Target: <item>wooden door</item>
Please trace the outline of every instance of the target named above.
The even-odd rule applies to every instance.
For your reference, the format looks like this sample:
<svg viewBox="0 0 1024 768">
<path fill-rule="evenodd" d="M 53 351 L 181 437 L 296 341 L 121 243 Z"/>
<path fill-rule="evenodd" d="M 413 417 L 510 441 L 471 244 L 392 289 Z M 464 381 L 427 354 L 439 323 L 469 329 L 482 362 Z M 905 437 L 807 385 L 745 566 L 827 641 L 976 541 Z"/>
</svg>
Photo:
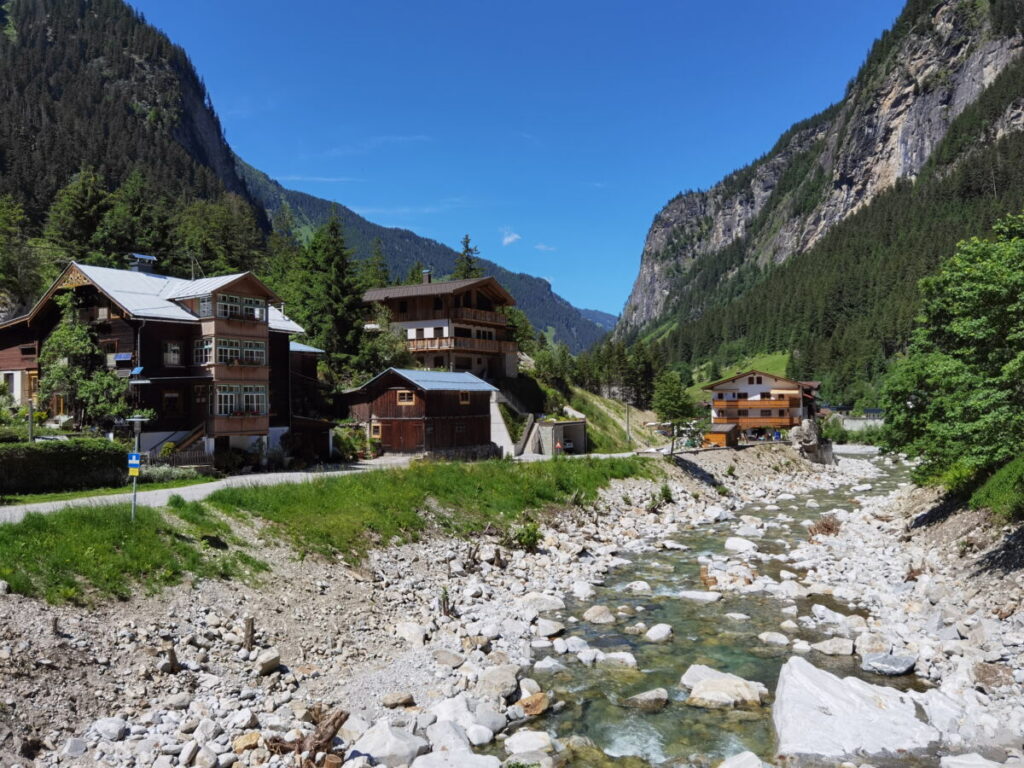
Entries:
<svg viewBox="0 0 1024 768">
<path fill-rule="evenodd" d="M 414 420 L 394 422 L 392 442 L 396 451 L 403 452 L 411 452 L 423 450 L 423 440 L 424 430 L 422 421 Z"/>
</svg>

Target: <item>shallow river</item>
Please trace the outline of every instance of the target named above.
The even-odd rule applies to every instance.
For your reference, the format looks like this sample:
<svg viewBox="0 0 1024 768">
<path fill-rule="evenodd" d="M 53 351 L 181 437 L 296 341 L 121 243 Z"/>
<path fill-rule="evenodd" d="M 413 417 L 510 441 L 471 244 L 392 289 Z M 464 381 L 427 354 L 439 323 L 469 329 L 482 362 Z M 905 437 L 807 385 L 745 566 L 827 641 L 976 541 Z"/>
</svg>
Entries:
<svg viewBox="0 0 1024 768">
<path fill-rule="evenodd" d="M 691 548 L 686 551 L 661 550 L 628 557 L 633 563 L 613 570 L 592 600 L 580 604 L 568 597 L 565 610 L 550 615 L 563 621 L 570 616 L 579 617 L 590 605 L 627 606 L 638 612 L 635 619 L 619 619 L 615 625 L 568 624 L 566 636 L 583 636 L 591 646 L 606 651 L 629 651 L 635 655 L 640 669 L 619 672 L 569 663 L 567 672 L 536 676 L 542 687 L 551 689 L 568 706 L 529 727 L 545 728 L 562 738 L 577 734 L 588 737 L 609 757 L 608 766 L 656 766 L 700 755 L 714 765 L 723 758 L 749 748 L 767 761 L 775 757 L 770 705 L 756 710 L 705 710 L 681 704 L 687 693 L 678 686 L 680 677 L 690 664 L 704 664 L 766 685 L 774 693 L 781 666 L 792 653 L 791 649 L 764 646 L 756 637 L 764 631 L 780 631 L 785 602 L 767 595 L 746 595 L 729 592 L 717 603 L 700 604 L 675 597 L 682 590 L 701 590 L 699 555 L 724 554 L 723 544 L 737 523 L 733 521 L 682 531 L 671 538 Z M 842 489 L 798 494 L 794 500 L 777 502 L 781 510 L 765 511 L 762 504 L 750 503 L 735 513 L 769 518 L 784 513 L 795 519 L 784 527 L 771 527 L 758 542 L 761 553 L 785 552 L 782 540 L 793 543 L 806 540 L 806 530 L 798 522 L 831 509 L 857 507 L 851 494 Z M 874 487 L 864 495 L 884 495 L 908 479 L 905 466 L 887 466 L 879 456 L 858 454 L 855 458 L 871 460 L 884 474 L 868 481 Z M 659 713 L 645 713 L 618 705 L 622 699 L 660 686 L 670 691 L 671 704 Z M 811 652 L 811 663 L 840 675 L 855 675 L 878 684 L 883 679 L 860 671 L 857 657 L 831 657 Z M 639 620 L 650 626 L 662 622 L 672 625 L 675 634 L 669 642 L 655 645 L 622 630 Z M 800 616 L 809 614 L 813 602 L 850 614 L 849 607 L 822 596 L 796 600 Z M 653 594 L 635 595 L 621 589 L 634 580 L 647 581 Z M 776 578 L 782 565 L 775 561 L 756 564 L 760 571 Z M 802 628 L 798 636 L 813 643 L 828 636 Z M 733 611 L 749 615 L 750 620 L 737 622 L 724 616 Z M 585 761 L 588 766 L 606 762 L 595 755 Z M 807 499 L 817 500 L 821 508 L 807 508 Z M 885 681 L 898 686 L 900 679 Z"/>
</svg>

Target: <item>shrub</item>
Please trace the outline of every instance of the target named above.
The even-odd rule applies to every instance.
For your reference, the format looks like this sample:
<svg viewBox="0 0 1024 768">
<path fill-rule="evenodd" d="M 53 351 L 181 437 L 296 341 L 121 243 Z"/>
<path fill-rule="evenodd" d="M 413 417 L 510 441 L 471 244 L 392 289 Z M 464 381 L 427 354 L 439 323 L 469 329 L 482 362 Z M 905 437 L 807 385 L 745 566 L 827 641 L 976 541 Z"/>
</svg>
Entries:
<svg viewBox="0 0 1024 768">
<path fill-rule="evenodd" d="M 833 536 L 837 534 L 841 527 L 841 523 L 834 515 L 828 514 L 823 515 L 808 528 L 808 534 L 809 538 L 814 536 L 825 535 Z"/>
<path fill-rule="evenodd" d="M 663 483 L 660 489 L 660 494 L 662 502 L 667 504 L 672 503 L 674 499 L 671 489 L 667 483 Z"/>
<path fill-rule="evenodd" d="M 161 458 L 165 458 L 169 456 L 174 453 L 178 445 L 172 441 L 167 441 L 162 446 L 159 454 Z"/>
<path fill-rule="evenodd" d="M 0 444 L 0 493 L 40 493 L 119 486 L 126 484 L 127 472 L 126 454 L 121 446 L 102 439 L 88 438 L 74 438 L 67 440 Z"/>
<path fill-rule="evenodd" d="M 542 536 L 539 526 L 533 522 L 527 522 L 513 531 L 510 536 L 512 543 L 519 548 L 529 552 L 535 551 L 541 540 Z"/>
<path fill-rule="evenodd" d="M 728 496 L 730 492 L 728 488 L 722 484 L 718 484 L 715 489 L 718 494 L 722 496 Z"/>
</svg>

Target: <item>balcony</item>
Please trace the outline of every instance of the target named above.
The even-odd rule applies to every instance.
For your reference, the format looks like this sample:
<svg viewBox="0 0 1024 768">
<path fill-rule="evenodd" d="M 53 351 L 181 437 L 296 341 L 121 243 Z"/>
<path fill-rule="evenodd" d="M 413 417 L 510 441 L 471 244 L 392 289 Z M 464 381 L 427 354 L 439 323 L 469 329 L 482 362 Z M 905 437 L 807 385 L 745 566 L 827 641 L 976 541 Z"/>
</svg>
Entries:
<svg viewBox="0 0 1024 768">
<path fill-rule="evenodd" d="M 740 417 L 715 417 L 711 420 L 713 424 L 738 424 L 741 429 L 758 428 L 784 428 L 788 429 L 792 427 L 800 424 L 800 417 L 785 416 L 781 417 L 776 416 L 770 417 Z"/>
<path fill-rule="evenodd" d="M 716 398 L 711 401 L 712 407 L 717 409 L 726 408 L 761 409 L 762 408 L 799 408 L 801 405 L 800 397 L 781 397 L 783 398 L 747 399 L 722 399 Z"/>
<path fill-rule="evenodd" d="M 464 308 L 456 308 L 451 311 L 451 315 L 452 319 L 495 325 L 506 326 L 507 322 L 505 315 L 497 312 L 480 310 L 462 307 Z"/>
<path fill-rule="evenodd" d="M 507 326 L 507 318 L 502 313 L 463 307 L 446 310 L 424 310 L 393 314 L 392 321 L 397 322 L 452 321 L 459 321 L 501 326 Z"/>
<path fill-rule="evenodd" d="M 518 350 L 517 344 L 511 341 L 491 340 L 460 337 L 448 337 L 444 338 L 414 339 L 407 340 L 407 345 L 410 352 L 462 351 L 477 353 L 494 354 L 515 354 Z"/>
<path fill-rule="evenodd" d="M 266 434 L 269 429 L 269 414 L 255 414 L 239 412 L 232 415 L 213 415 L 208 417 L 206 427 L 206 435 L 212 437 L 230 435 L 259 435 Z"/>
<path fill-rule="evenodd" d="M 257 364 L 238 361 L 229 363 L 218 363 L 205 365 L 200 369 L 207 371 L 215 381 L 265 382 L 269 379 L 269 367 L 265 364 Z"/>
</svg>

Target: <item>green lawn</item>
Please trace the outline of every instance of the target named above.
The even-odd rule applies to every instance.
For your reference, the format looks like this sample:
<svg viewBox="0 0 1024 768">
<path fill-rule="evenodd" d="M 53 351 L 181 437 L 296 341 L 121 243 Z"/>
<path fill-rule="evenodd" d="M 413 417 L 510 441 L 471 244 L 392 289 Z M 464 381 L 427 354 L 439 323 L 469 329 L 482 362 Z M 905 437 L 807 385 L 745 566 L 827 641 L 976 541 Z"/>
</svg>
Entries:
<svg viewBox="0 0 1024 768">
<path fill-rule="evenodd" d="M 85 497 L 114 495 L 131 492 L 131 484 L 125 486 L 78 490 L 65 492 L 13 495 L 0 496 L 0 506 L 9 505 L 68 500 Z M 201 477 L 139 484 L 139 491 L 170 489 L 210 482 L 216 479 L 212 477 Z"/>
<path fill-rule="evenodd" d="M 72 602 L 81 604 L 98 597 L 127 599 L 138 586 L 151 593 L 182 580 L 187 575 L 224 578 L 245 576 L 266 568 L 262 563 L 236 549 L 226 549 L 216 535 L 223 532 L 223 525 L 207 514 L 189 508 L 178 520 L 149 507 L 138 507 L 135 522 L 131 521 L 129 504 L 70 508 L 46 515 L 30 514 L 20 523 L 0 525 L 0 579 L 7 581 L 12 591 L 56 603 Z"/>
<path fill-rule="evenodd" d="M 617 477 L 648 476 L 656 471 L 648 459 L 630 458 L 618 459 L 564 459 L 524 464 L 493 460 L 474 464 L 433 462 L 417 464 L 406 469 L 374 471 L 358 475 L 321 479 L 298 485 L 220 489 L 208 501 L 227 513 L 247 512 L 272 522 L 280 536 L 290 541 L 300 552 L 339 553 L 354 562 L 373 546 L 416 539 L 430 524 L 456 535 L 469 535 L 490 526 L 502 531 L 526 518 L 528 512 L 573 500 L 585 501 L 594 498 L 598 489 Z"/>
</svg>

